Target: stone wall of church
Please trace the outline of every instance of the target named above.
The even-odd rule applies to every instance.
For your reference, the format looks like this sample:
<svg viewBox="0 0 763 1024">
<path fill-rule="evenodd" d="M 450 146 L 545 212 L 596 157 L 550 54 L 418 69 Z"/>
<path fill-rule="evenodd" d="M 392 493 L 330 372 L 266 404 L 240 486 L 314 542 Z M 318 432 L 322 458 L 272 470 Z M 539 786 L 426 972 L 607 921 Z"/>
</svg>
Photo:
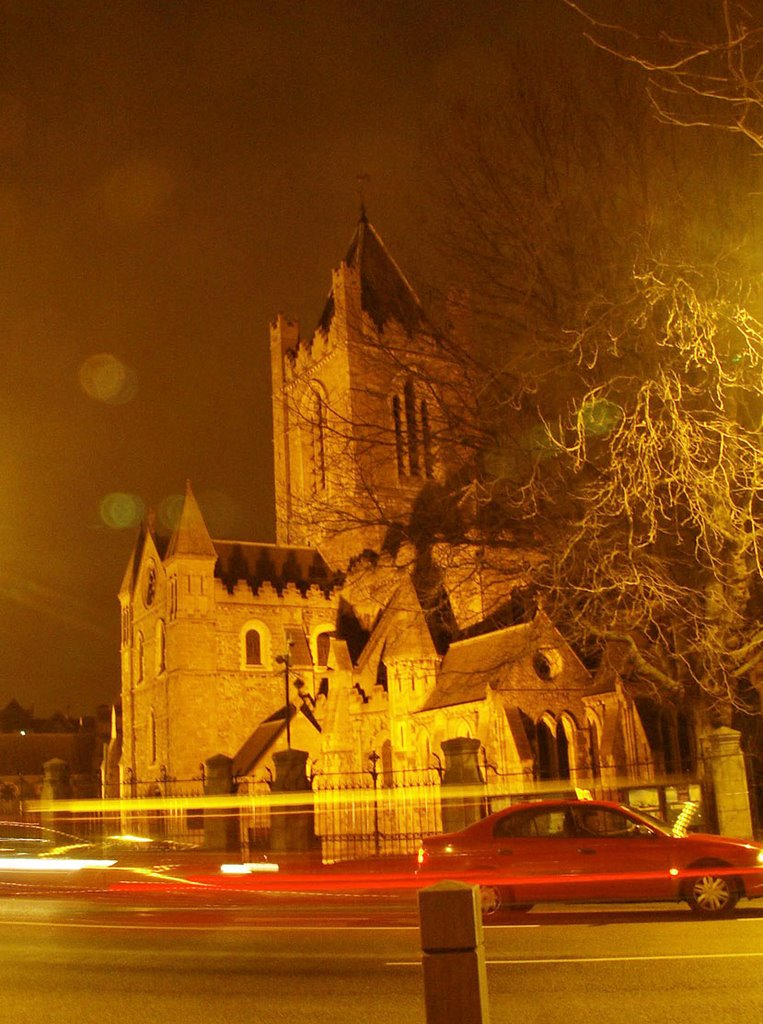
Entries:
<svg viewBox="0 0 763 1024">
<path fill-rule="evenodd" d="M 275 659 L 287 650 L 287 629 L 303 632 L 312 655 L 310 663 L 294 663 L 290 673 L 290 685 L 297 676 L 303 680 L 308 693 L 315 694 L 321 673 L 312 663 L 316 655 L 315 637 L 320 630 L 335 627 L 337 601 L 314 586 L 304 596 L 294 584 L 286 587 L 281 595 L 267 582 L 254 594 L 246 584 L 239 584 L 231 594 L 219 580 L 206 579 L 205 584 L 210 589 L 208 612 L 186 617 L 181 594 L 176 612 L 167 605 L 167 588 L 160 588 L 151 608 L 137 610 L 131 639 L 123 648 L 123 709 L 127 742 L 123 754 L 123 768 L 131 767 L 137 780 L 148 783 L 166 773 L 170 778 L 189 779 L 198 776 L 203 760 L 220 752 L 233 757 L 257 726 L 285 703 L 285 670 Z M 245 659 L 245 632 L 255 626 L 262 639 L 262 665 L 248 666 Z M 163 665 L 157 647 L 159 621 L 165 624 L 165 651 Z M 140 667 L 139 637 L 143 636 L 142 673 Z M 296 696 L 291 684 L 291 700 Z"/>
</svg>

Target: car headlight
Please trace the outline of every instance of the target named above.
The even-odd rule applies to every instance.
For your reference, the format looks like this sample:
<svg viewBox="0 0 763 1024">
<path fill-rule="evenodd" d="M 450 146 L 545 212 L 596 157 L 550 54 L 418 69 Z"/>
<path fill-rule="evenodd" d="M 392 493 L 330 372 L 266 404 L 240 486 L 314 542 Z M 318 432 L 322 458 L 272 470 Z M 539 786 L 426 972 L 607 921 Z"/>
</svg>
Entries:
<svg viewBox="0 0 763 1024">
<path fill-rule="evenodd" d="M 763 864 L 763 850 L 762 850 L 758 852 L 757 857 L 757 861 L 759 864 Z"/>
</svg>

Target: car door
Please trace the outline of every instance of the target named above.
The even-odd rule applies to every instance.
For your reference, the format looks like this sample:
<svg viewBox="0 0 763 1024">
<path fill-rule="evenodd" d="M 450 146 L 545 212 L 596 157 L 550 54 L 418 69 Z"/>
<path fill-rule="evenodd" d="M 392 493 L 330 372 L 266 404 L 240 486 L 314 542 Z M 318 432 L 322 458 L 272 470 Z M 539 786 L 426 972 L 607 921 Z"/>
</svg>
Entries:
<svg viewBox="0 0 763 1024">
<path fill-rule="evenodd" d="M 628 901 L 671 898 L 676 890 L 676 880 L 670 869 L 674 869 L 673 839 L 622 809 L 582 802 L 571 809 L 577 839 L 575 843 L 578 866 L 575 875 L 574 893 L 569 898 Z"/>
<path fill-rule="evenodd" d="M 545 804 L 536 808 L 531 808 L 499 818 L 494 825 L 491 843 L 491 865 L 500 876 L 500 883 L 507 891 L 506 901 L 525 902 L 536 902 L 559 899 L 569 884 L 569 875 L 576 870 L 578 839 L 566 804 L 550 805 Z"/>
</svg>

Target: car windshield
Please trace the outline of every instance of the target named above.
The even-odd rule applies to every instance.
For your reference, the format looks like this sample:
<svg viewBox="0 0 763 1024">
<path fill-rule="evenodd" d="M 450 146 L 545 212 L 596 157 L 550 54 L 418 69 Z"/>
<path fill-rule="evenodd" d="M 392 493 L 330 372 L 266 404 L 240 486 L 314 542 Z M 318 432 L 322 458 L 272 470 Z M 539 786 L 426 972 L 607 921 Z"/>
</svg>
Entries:
<svg viewBox="0 0 763 1024">
<path fill-rule="evenodd" d="M 663 820 L 648 812 L 641 810 L 635 810 L 631 808 L 625 808 L 631 813 L 635 815 L 649 825 L 658 830 L 663 834 L 672 837 L 673 833 L 669 825 Z"/>
</svg>

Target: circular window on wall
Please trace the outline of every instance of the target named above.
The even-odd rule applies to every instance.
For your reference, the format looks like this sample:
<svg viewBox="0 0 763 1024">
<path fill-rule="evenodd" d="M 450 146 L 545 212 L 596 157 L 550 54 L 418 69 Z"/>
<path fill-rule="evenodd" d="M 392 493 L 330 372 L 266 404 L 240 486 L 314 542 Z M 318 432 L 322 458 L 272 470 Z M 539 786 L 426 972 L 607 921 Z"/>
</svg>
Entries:
<svg viewBox="0 0 763 1024">
<path fill-rule="evenodd" d="M 549 680 L 558 675 L 562 667 L 562 659 L 559 651 L 552 648 L 545 648 L 536 651 L 533 658 L 533 667 L 536 674 L 541 680 Z"/>
</svg>

